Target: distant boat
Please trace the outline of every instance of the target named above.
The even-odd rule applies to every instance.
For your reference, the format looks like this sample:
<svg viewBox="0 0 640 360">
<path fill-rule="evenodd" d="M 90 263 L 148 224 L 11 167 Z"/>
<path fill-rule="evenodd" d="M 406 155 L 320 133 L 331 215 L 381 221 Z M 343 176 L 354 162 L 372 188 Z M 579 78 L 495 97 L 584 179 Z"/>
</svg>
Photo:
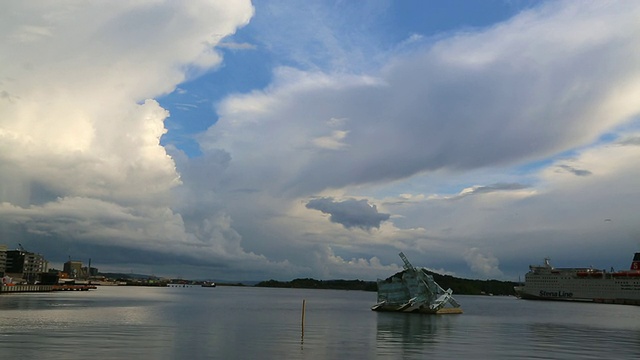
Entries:
<svg viewBox="0 0 640 360">
<path fill-rule="evenodd" d="M 451 289 L 445 290 L 439 286 L 427 272 L 425 268 L 415 267 L 409 262 L 405 255 L 401 252 L 399 255 L 404 262 L 404 270 L 384 280 L 378 280 L 377 284 L 378 288 L 378 295 L 377 302 L 371 309 L 375 311 L 408 312 L 436 314 L 461 314 L 463 311 L 453 297 Z"/>
<path fill-rule="evenodd" d="M 216 287 L 216 286 L 215 282 L 208 282 L 206 281 L 200 286 L 205 287 Z"/>
</svg>

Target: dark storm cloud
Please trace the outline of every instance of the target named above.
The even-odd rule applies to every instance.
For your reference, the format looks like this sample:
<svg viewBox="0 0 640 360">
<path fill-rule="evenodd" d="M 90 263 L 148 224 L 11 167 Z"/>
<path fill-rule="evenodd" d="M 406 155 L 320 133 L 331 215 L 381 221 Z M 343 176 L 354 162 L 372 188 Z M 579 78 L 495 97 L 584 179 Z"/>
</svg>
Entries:
<svg viewBox="0 0 640 360">
<path fill-rule="evenodd" d="M 558 167 L 570 173 L 572 173 L 577 176 L 587 176 L 592 175 L 592 172 L 588 170 L 581 169 L 577 169 L 571 166 L 567 165 L 558 165 Z"/>
<path fill-rule="evenodd" d="M 632 137 L 629 137 L 618 142 L 616 143 L 623 146 L 640 146 L 640 137 L 634 137 L 636 136 Z"/>
<path fill-rule="evenodd" d="M 306 208 L 318 210 L 326 214 L 330 214 L 330 221 L 336 223 L 342 224 L 345 228 L 352 228 L 356 227 L 365 230 L 369 230 L 372 228 L 379 228 L 381 222 L 389 219 L 391 214 L 379 213 L 375 205 L 370 205 L 367 200 L 359 200 L 353 199 L 337 202 L 332 198 L 322 198 L 309 201 Z"/>
</svg>

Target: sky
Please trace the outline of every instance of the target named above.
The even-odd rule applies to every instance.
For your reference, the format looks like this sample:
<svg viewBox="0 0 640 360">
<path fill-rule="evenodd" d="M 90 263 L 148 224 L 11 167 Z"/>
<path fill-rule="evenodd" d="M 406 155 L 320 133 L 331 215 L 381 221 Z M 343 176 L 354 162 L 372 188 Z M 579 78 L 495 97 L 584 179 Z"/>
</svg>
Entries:
<svg viewBox="0 0 640 360">
<path fill-rule="evenodd" d="M 194 0 L 186 2 L 155 0 L 112 2 L 67 0 L 21 2 L 2 0 L 0 19 L 0 244 L 40 253 L 56 268 L 69 259 L 82 261 L 104 271 L 226 281 L 292 280 L 296 278 L 376 280 L 402 270 L 401 251 L 415 265 L 458 277 L 516 281 L 547 256 L 558 267 L 628 268 L 640 241 L 640 3 L 629 1 L 530 1 L 520 0 L 390 1 L 292 0 Z"/>
</svg>

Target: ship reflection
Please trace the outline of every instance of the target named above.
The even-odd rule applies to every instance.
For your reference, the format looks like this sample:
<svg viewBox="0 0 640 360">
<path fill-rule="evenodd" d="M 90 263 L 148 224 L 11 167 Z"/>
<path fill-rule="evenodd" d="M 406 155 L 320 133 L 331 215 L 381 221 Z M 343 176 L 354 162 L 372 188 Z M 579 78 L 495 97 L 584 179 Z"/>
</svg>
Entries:
<svg viewBox="0 0 640 360">
<path fill-rule="evenodd" d="M 407 356 L 423 353 L 426 350 L 439 348 L 440 339 L 449 337 L 452 330 L 452 316 L 445 316 L 418 314 L 390 313 L 378 313 L 377 324 L 377 333 L 376 337 L 378 350 L 383 354 L 398 354 L 398 351 Z"/>
</svg>

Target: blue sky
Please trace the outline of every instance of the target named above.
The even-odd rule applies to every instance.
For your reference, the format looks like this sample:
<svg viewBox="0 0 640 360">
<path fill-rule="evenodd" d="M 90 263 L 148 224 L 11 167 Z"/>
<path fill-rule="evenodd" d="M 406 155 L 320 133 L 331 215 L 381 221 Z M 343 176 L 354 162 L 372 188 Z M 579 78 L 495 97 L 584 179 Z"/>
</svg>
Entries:
<svg viewBox="0 0 640 360">
<path fill-rule="evenodd" d="M 639 245 L 638 208 L 640 81 L 640 7 L 633 2 L 563 1 L 307 1 L 189 1 L 132 1 L 124 3 L 72 2 L 4 3 L 1 17 L 0 64 L 0 243 L 42 253 L 55 267 L 70 258 L 89 261 L 101 270 L 238 281 L 304 277 L 377 279 L 401 270 L 400 250 L 415 264 L 455 276 L 515 280 L 546 256 L 559 266 L 626 267 Z"/>
<path fill-rule="evenodd" d="M 215 103 L 231 93 L 244 92 L 267 87 L 272 79 L 273 68 L 280 66 L 291 66 L 304 69 L 316 68 L 325 71 L 334 71 L 333 55 L 319 37 L 309 37 L 303 32 L 299 37 L 295 33 L 309 21 L 306 8 L 290 1 L 260 1 L 254 3 L 255 14 L 250 23 L 224 39 L 224 43 L 245 45 L 218 49 L 225 58 L 220 66 L 179 85 L 178 90 L 157 99 L 172 115 L 165 123 L 170 132 L 163 136 L 163 144 L 170 143 L 185 151 L 190 157 L 200 155 L 197 143 L 190 137 L 203 131 L 216 121 Z M 362 51 L 364 56 L 371 61 L 345 70 L 357 72 L 374 69 L 382 65 L 381 54 L 388 54 L 399 50 L 413 37 L 421 37 L 435 40 L 447 34 L 486 27 L 505 20 L 533 4 L 529 1 L 491 1 L 481 2 L 464 0 L 460 1 L 381 1 L 372 3 L 343 1 L 321 1 L 307 4 L 329 22 L 322 25 L 330 27 L 331 35 L 354 51 Z M 291 54 L 291 48 L 309 48 L 302 60 Z M 304 31 L 314 32 L 313 27 Z M 285 23 L 274 27 L 274 23 Z"/>
</svg>

